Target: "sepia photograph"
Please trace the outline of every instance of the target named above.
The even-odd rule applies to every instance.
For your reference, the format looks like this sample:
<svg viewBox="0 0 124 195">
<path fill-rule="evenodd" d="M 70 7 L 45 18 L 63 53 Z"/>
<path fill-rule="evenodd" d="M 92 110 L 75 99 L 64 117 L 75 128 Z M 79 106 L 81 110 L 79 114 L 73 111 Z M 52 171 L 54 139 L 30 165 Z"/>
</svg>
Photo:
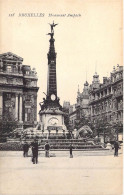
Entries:
<svg viewBox="0 0 124 195">
<path fill-rule="evenodd" d="M 0 111 L 0 195 L 111 195 L 122 195 L 123 193 L 123 0 L 117 0 L 43 0 L 0 0 Z"/>
</svg>

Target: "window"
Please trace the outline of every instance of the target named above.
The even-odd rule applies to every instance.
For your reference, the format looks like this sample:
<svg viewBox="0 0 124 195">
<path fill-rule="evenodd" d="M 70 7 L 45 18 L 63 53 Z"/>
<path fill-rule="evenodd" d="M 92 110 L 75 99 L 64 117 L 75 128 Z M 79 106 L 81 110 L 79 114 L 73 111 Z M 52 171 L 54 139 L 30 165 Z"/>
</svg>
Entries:
<svg viewBox="0 0 124 195">
<path fill-rule="evenodd" d="M 12 112 L 12 108 L 10 106 L 9 108 L 9 112 Z"/>
<path fill-rule="evenodd" d="M 7 66 L 7 72 L 10 72 L 8 73 L 12 72 L 12 67 L 11 66 Z"/>
<path fill-rule="evenodd" d="M 10 100 L 11 98 L 11 94 L 7 93 L 9 94 L 6 94 L 7 99 Z"/>
<path fill-rule="evenodd" d="M 26 74 L 29 75 L 29 71 L 26 71 Z"/>
<path fill-rule="evenodd" d="M 27 121 L 27 113 L 25 113 L 25 121 Z"/>
<path fill-rule="evenodd" d="M 30 107 L 28 110 L 28 113 L 31 113 Z"/>
<path fill-rule="evenodd" d="M 100 97 L 99 93 L 97 93 L 98 99 Z"/>
</svg>

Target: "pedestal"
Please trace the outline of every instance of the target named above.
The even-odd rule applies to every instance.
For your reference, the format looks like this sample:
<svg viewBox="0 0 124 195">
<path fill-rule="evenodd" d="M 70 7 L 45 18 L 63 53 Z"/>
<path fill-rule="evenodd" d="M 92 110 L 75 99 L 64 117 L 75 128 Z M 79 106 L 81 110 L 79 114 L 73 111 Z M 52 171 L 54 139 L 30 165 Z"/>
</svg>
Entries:
<svg viewBox="0 0 124 195">
<path fill-rule="evenodd" d="M 40 122 L 42 125 L 43 129 L 42 129 L 44 132 L 44 134 L 54 135 L 59 136 L 60 134 L 62 135 L 66 133 L 67 133 L 67 131 L 66 127 L 64 123 L 64 113 L 62 111 L 58 110 L 46 109 L 48 110 L 45 110 L 41 112 L 40 113 Z"/>
</svg>

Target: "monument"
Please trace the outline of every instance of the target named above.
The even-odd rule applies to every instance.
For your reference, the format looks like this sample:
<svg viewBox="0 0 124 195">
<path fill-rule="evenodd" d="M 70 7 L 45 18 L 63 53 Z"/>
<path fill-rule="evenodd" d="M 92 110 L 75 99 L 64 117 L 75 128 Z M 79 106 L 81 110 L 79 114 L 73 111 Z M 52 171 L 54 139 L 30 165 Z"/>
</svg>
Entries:
<svg viewBox="0 0 124 195">
<path fill-rule="evenodd" d="M 42 130 L 44 134 L 51 135 L 61 135 L 66 134 L 67 130 L 65 125 L 64 122 L 64 114 L 62 111 L 62 107 L 59 102 L 60 100 L 58 96 L 57 95 L 57 88 L 56 69 L 56 55 L 54 44 L 55 41 L 54 36 L 54 27 L 58 24 L 54 24 L 54 21 L 53 24 L 50 24 L 51 29 L 51 33 L 46 34 L 50 36 L 50 41 L 49 39 L 50 44 L 49 51 L 47 55 L 48 61 L 48 66 L 47 85 L 47 91 L 46 98 L 43 98 L 43 102 L 39 103 L 41 108 L 39 112 L 41 129 Z"/>
</svg>

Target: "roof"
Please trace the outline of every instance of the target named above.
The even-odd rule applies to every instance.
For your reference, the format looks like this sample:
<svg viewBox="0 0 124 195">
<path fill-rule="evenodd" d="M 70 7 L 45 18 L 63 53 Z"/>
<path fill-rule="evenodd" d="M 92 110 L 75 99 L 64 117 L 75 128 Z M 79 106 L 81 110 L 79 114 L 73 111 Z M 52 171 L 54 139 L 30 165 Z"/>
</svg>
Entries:
<svg viewBox="0 0 124 195">
<path fill-rule="evenodd" d="M 7 52 L 7 53 L 0 54 L 0 58 L 4 58 L 8 59 L 13 60 L 23 61 L 23 58 L 11 52 Z"/>
</svg>

